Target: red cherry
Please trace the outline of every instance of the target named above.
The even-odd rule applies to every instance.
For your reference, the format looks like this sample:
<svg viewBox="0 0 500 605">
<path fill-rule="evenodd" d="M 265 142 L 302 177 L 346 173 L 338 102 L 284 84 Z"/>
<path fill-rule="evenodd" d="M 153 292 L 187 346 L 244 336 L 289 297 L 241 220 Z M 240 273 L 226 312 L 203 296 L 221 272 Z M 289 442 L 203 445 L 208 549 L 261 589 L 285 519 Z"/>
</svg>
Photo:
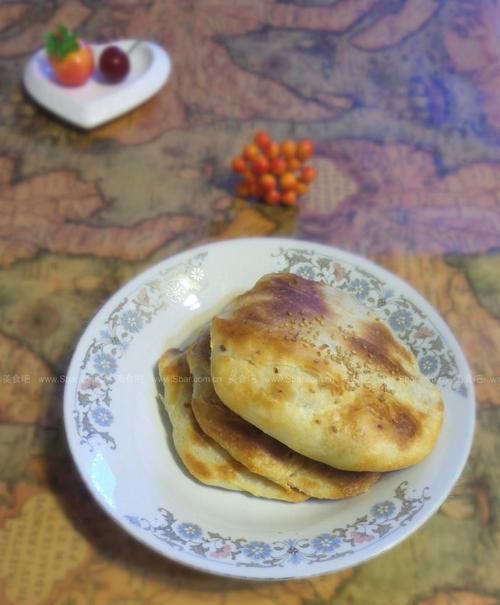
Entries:
<svg viewBox="0 0 500 605">
<path fill-rule="evenodd" d="M 130 70 L 130 63 L 128 54 L 118 47 L 116 46 L 108 46 L 102 53 L 99 60 L 99 69 L 106 78 L 109 81 L 114 83 L 119 82 L 127 76 Z"/>
</svg>

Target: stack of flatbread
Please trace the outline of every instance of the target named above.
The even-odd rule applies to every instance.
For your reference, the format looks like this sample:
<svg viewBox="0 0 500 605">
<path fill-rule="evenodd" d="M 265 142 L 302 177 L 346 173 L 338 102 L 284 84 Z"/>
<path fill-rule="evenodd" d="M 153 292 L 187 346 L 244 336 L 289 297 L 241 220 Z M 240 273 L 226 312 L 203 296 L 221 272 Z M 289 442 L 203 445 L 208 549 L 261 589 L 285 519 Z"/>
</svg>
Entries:
<svg viewBox="0 0 500 605">
<path fill-rule="evenodd" d="M 252 289 L 233 300 L 197 337 L 186 351 L 171 348 L 159 361 L 159 371 L 164 387 L 164 402 L 172 425 L 175 448 L 188 471 L 201 482 L 262 497 L 298 502 L 309 498 L 338 499 L 363 493 L 377 481 L 382 473 L 418 463 L 432 450 L 442 426 L 443 404 L 440 392 L 419 370 L 415 357 L 384 322 L 348 294 L 319 283 L 290 274 L 269 274 L 260 279 Z"/>
</svg>

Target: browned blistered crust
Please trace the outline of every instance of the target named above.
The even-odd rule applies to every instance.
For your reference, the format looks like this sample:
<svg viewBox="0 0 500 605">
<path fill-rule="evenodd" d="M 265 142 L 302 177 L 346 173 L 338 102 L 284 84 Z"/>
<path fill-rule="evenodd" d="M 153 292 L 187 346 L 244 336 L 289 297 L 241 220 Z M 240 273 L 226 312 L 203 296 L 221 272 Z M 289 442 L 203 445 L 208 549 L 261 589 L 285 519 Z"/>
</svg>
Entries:
<svg viewBox="0 0 500 605">
<path fill-rule="evenodd" d="M 207 329 L 188 350 L 188 363 L 194 379 L 192 406 L 195 416 L 203 431 L 252 472 L 259 474 L 287 488 L 293 487 L 313 497 L 335 499 L 350 497 L 367 491 L 379 478 L 379 473 L 342 471 L 310 459 L 294 451 L 241 418 L 224 405 L 218 397 L 211 382 L 210 367 L 210 337 Z"/>
<path fill-rule="evenodd" d="M 404 467 L 422 460 L 433 448 L 442 425 L 443 403 L 439 390 L 421 374 L 413 354 L 381 319 L 363 307 L 351 296 L 310 280 L 288 274 L 275 274 L 263 277 L 253 289 L 234 300 L 212 323 L 212 372 L 215 390 L 226 406 L 252 424 L 305 456 L 345 470 L 382 471 Z"/>
<path fill-rule="evenodd" d="M 185 353 L 172 349 L 163 356 L 158 365 L 160 376 L 164 386 L 164 402 L 171 421 L 174 445 L 179 456 L 189 473 L 201 482 L 214 486 L 248 492 L 258 496 L 294 502 L 299 502 L 308 499 L 306 495 L 292 488 L 285 489 L 277 484 L 249 471 L 202 431 L 193 415 L 191 404 L 193 382 L 187 363 Z"/>
</svg>

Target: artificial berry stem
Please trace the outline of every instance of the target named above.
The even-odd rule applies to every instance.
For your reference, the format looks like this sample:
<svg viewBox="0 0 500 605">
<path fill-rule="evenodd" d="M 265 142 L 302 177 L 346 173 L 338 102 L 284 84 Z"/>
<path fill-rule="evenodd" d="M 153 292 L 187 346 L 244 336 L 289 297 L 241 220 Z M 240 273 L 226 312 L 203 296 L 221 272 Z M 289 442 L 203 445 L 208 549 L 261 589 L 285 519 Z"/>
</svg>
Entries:
<svg viewBox="0 0 500 605">
<path fill-rule="evenodd" d="M 142 40 L 139 39 L 135 41 L 129 49 L 125 51 L 127 55 L 129 55 L 130 56 L 133 51 L 142 43 Z"/>
</svg>

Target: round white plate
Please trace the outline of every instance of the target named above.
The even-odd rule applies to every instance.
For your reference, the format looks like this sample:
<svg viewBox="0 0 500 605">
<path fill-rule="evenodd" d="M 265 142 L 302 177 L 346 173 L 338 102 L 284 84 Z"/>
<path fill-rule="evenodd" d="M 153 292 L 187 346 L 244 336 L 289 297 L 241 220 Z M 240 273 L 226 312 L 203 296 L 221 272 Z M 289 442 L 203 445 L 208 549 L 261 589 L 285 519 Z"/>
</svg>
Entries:
<svg viewBox="0 0 500 605">
<path fill-rule="evenodd" d="M 77 346 L 67 376 L 64 405 L 65 425 L 72 453 L 83 478 L 99 503 L 126 531 L 161 554 L 204 571 L 235 577 L 261 579 L 295 578 L 327 573 L 360 563 L 391 548 L 416 530 L 444 501 L 463 468 L 471 446 L 475 416 L 475 400 L 467 362 L 451 331 L 430 305 L 405 282 L 363 258 L 330 247 L 290 239 L 251 238 L 211 244 L 176 255 L 147 270 L 120 289 L 95 316 Z M 158 398 L 155 364 L 167 348 L 178 346 L 235 295 L 253 286 L 256 280 L 268 272 L 293 272 L 349 291 L 388 322 L 415 353 L 422 371 L 441 388 L 445 402 L 445 422 L 435 449 L 422 463 L 401 471 L 387 473 L 367 494 L 337 502 L 313 500 L 298 504 L 270 501 L 202 485 L 186 474 L 172 447 L 169 424 Z"/>
<path fill-rule="evenodd" d="M 105 81 L 97 68 L 92 76 L 84 85 L 72 87 L 62 86 L 57 82 L 45 50 L 41 49 L 31 57 L 26 65 L 23 76 L 24 86 L 33 99 L 52 113 L 81 128 L 90 129 L 109 121 L 129 111 L 144 102 L 158 92 L 166 82 L 170 74 L 171 64 L 169 55 L 162 47 L 152 42 L 129 39 L 105 44 L 91 44 L 96 66 L 98 66 L 100 55 L 107 46 L 116 45 L 126 52 L 130 51 L 130 70 L 126 78 L 118 83 L 110 83 Z"/>
</svg>

